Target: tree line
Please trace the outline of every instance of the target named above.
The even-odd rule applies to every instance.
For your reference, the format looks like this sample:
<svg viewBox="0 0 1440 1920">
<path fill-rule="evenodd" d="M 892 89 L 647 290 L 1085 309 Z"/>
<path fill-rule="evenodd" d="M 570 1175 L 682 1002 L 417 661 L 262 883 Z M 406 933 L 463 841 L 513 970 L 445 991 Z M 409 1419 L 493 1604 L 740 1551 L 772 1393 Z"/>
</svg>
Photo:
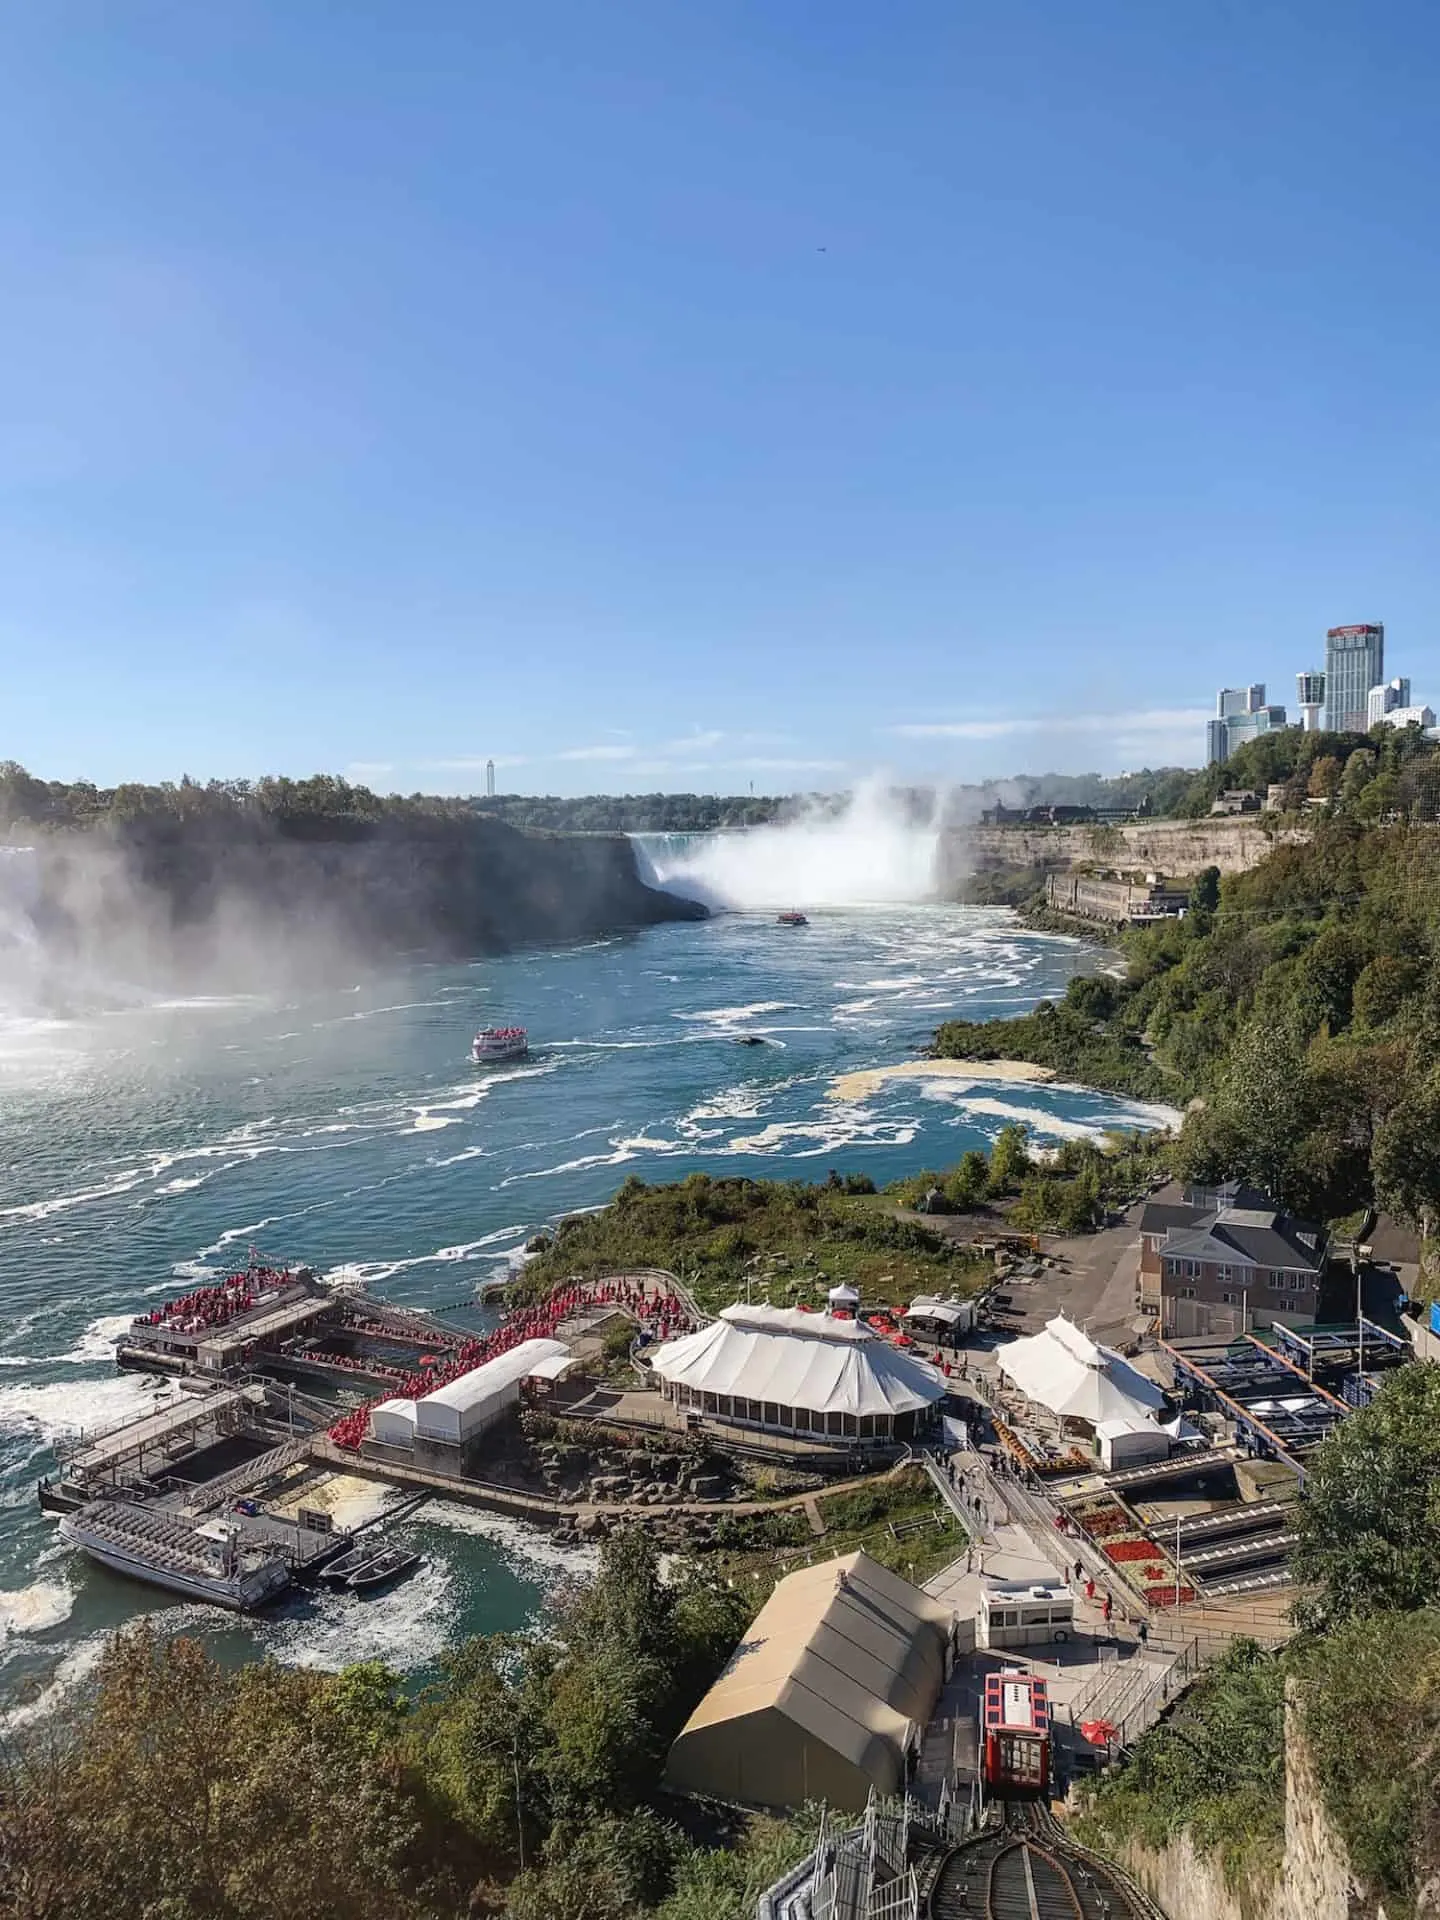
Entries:
<svg viewBox="0 0 1440 1920">
<path fill-rule="evenodd" d="M 192 1640 L 143 1625 L 113 1639 L 85 1693 L 58 1719 L 11 1736 L 0 1752 L 0 1911 L 22 1920 L 444 1920 L 503 1915 L 509 1920 L 748 1920 L 759 1892 L 808 1849 L 810 1824 L 759 1820 L 746 1829 L 716 1813 L 706 1823 L 659 1793 L 660 1771 L 671 1741 L 735 1647 L 748 1618 L 746 1603 L 721 1580 L 687 1564 L 662 1579 L 657 1550 L 641 1530 L 607 1540 L 596 1579 L 563 1592 L 536 1633 L 474 1638 L 449 1658 L 438 1680 L 414 1694 L 378 1662 L 327 1675 L 262 1661 L 227 1669 Z"/>
</svg>

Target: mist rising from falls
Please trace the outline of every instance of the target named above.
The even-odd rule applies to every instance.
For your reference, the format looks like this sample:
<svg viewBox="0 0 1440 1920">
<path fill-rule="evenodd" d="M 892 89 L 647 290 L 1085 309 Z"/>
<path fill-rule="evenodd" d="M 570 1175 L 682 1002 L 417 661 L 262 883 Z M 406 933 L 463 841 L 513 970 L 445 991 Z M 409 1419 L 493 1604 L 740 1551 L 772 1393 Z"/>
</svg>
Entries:
<svg viewBox="0 0 1440 1920">
<path fill-rule="evenodd" d="M 637 836 L 637 846 L 653 884 L 718 909 L 800 909 L 922 902 L 936 897 L 939 877 L 940 830 L 937 817 L 918 822 L 889 790 L 875 783 L 859 788 L 837 815 L 815 810 L 792 822 L 692 837 L 669 835 Z"/>
</svg>

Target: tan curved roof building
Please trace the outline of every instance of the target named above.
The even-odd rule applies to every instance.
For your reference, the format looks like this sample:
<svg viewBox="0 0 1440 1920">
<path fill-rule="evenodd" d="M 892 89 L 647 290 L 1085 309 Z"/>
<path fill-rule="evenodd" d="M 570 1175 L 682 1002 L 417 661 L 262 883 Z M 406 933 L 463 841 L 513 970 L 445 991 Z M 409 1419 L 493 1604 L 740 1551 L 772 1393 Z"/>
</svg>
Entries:
<svg viewBox="0 0 1440 1920">
<path fill-rule="evenodd" d="M 791 1574 L 779 1582 L 731 1660 L 671 1746 L 664 1781 L 673 1790 L 773 1808 L 795 1807 L 817 1798 L 838 1809 L 863 1810 L 872 1786 L 883 1795 L 895 1792 L 905 1780 L 907 1752 L 917 1747 L 944 1682 L 951 1626 L 949 1609 L 860 1551 Z"/>
</svg>

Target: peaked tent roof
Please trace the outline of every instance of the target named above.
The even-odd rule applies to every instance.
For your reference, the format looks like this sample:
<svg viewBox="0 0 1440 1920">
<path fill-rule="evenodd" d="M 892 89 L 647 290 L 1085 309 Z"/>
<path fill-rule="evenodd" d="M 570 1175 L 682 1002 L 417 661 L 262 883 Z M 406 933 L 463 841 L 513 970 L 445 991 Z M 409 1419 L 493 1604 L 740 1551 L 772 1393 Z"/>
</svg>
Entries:
<svg viewBox="0 0 1440 1920">
<path fill-rule="evenodd" d="M 865 1325 L 792 1309 L 735 1305 L 698 1330 L 659 1346 L 650 1362 L 659 1376 L 692 1390 L 744 1397 L 812 1411 L 884 1416 L 914 1411 L 940 1401 L 946 1390 L 943 1374 L 928 1363 L 892 1347 Z"/>
<path fill-rule="evenodd" d="M 1038 1334 L 1015 1341 L 997 1354 L 998 1369 L 1032 1400 L 1061 1416 L 1095 1422 L 1127 1418 L 1147 1419 L 1164 1404 L 1164 1392 L 1111 1349 L 1099 1345 L 1061 1314 L 1050 1320 Z"/>
<path fill-rule="evenodd" d="M 693 1712 L 675 1743 L 677 1748 L 697 1732 L 773 1707 L 856 1766 L 867 1766 L 875 1738 L 902 1754 L 912 1724 L 925 1724 L 944 1678 L 944 1648 L 951 1626 L 951 1610 L 858 1550 L 794 1573 L 780 1580 L 718 1679 Z"/>
</svg>

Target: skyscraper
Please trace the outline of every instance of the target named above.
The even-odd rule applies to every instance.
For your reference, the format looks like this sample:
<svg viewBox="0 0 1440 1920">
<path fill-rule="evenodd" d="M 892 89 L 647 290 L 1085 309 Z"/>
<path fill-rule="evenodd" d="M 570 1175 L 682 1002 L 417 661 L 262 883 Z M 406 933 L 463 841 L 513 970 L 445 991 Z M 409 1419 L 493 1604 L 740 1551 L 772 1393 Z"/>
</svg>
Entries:
<svg viewBox="0 0 1440 1920">
<path fill-rule="evenodd" d="M 1369 690 L 1382 683 L 1384 676 L 1384 625 L 1367 623 L 1329 629 L 1326 642 L 1326 724 L 1330 731 L 1366 732 Z"/>
<path fill-rule="evenodd" d="M 493 758 L 488 758 L 486 765 L 486 795 L 492 799 L 495 795 L 495 764 Z"/>
<path fill-rule="evenodd" d="M 1368 730 L 1382 724 L 1389 713 L 1396 709 L 1408 709 L 1411 704 L 1411 684 L 1408 678 L 1397 677 L 1386 683 L 1374 686 L 1368 691 L 1366 721 Z"/>
<path fill-rule="evenodd" d="M 1297 673 L 1297 699 L 1301 714 L 1301 723 L 1304 731 L 1316 731 L 1319 727 L 1321 710 L 1324 706 L 1326 685 L 1324 672 L 1319 670 L 1307 670 Z"/>
<path fill-rule="evenodd" d="M 1225 762 L 1242 742 L 1257 735 L 1285 727 L 1287 719 L 1284 707 L 1266 704 L 1264 683 L 1256 683 L 1244 688 L 1225 688 L 1218 691 L 1216 701 L 1216 716 L 1207 722 L 1207 764 Z"/>
</svg>

